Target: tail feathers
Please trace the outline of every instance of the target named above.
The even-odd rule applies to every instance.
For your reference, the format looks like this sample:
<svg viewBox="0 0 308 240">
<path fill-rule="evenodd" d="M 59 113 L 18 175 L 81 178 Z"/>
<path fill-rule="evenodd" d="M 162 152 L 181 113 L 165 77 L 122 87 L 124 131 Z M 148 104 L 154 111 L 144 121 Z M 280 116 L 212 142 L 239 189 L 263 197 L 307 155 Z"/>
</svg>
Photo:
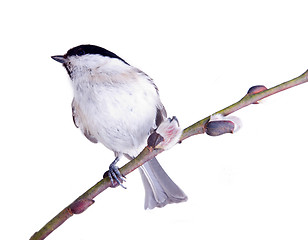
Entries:
<svg viewBox="0 0 308 240">
<path fill-rule="evenodd" d="M 142 178 L 144 184 L 145 192 L 145 202 L 144 209 L 152 209 L 156 207 L 163 207 L 168 204 L 173 203 L 177 203 L 187 201 L 187 197 L 183 191 L 173 182 L 163 169 L 156 159 L 157 158 L 153 158 L 153 159 L 149 161 L 139 168 Z"/>
</svg>

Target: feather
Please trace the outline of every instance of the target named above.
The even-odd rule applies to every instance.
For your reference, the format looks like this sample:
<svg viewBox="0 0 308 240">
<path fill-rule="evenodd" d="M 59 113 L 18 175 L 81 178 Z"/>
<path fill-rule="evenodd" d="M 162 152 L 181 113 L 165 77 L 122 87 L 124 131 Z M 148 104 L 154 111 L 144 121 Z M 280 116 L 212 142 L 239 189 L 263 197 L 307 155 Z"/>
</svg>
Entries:
<svg viewBox="0 0 308 240">
<path fill-rule="evenodd" d="M 163 169 L 155 157 L 153 159 L 147 162 L 139 168 L 142 178 L 144 184 L 145 192 L 145 202 L 144 209 L 152 209 L 156 207 L 163 207 L 168 204 L 173 203 L 178 203 L 182 202 L 187 201 L 187 197 L 183 191 L 176 185 L 166 173 Z"/>
</svg>

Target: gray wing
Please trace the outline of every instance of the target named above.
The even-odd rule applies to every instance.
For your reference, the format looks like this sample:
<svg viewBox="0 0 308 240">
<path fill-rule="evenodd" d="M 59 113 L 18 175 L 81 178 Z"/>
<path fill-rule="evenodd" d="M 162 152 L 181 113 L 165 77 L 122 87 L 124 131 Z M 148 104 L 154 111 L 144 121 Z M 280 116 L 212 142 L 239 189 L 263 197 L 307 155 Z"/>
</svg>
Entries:
<svg viewBox="0 0 308 240">
<path fill-rule="evenodd" d="M 84 115 L 74 100 L 74 98 L 71 105 L 72 107 L 72 113 L 73 121 L 76 127 L 80 129 L 83 133 L 86 138 L 90 141 L 94 143 L 97 143 L 98 141 L 91 133 L 88 128 L 86 122 Z"/>
<path fill-rule="evenodd" d="M 166 110 L 165 109 L 163 105 L 161 104 L 162 105 L 157 108 L 157 110 L 155 122 L 157 128 L 161 123 L 167 116 Z"/>
<path fill-rule="evenodd" d="M 155 121 L 156 129 L 166 117 L 167 119 L 167 114 L 165 109 L 163 105 L 159 99 L 159 105 L 157 107 L 156 117 Z M 156 91 L 158 96 L 159 96 L 159 91 L 152 78 L 150 78 L 147 74 L 140 70 L 136 68 L 134 68 L 136 73 L 142 75 L 144 77 L 152 84 Z M 155 128 L 154 129 L 151 130 L 154 130 Z"/>
</svg>

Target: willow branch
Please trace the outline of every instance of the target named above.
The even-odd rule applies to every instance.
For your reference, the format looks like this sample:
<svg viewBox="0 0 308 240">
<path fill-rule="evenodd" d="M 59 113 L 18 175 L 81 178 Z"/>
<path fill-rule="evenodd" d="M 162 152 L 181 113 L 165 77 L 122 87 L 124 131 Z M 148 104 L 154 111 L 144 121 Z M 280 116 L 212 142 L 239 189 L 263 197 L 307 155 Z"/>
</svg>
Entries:
<svg viewBox="0 0 308 240">
<path fill-rule="evenodd" d="M 257 102 L 265 98 L 277 93 L 299 85 L 308 82 L 308 69 L 307 71 L 298 77 L 261 92 L 252 95 L 246 94 L 242 99 L 235 103 L 213 114 L 219 113 L 225 116 L 226 116 L 245 107 L 249 105 Z M 210 116 L 207 117 L 186 128 L 183 132 L 181 139 L 182 140 L 197 134 L 201 134 L 205 132 L 205 127 L 210 118 Z"/>
<path fill-rule="evenodd" d="M 104 178 L 75 200 L 75 201 L 65 208 L 56 216 L 30 238 L 30 240 L 41 240 L 45 238 L 68 219 L 75 214 L 79 214 L 86 210 L 90 206 L 94 203 L 94 198 L 106 189 L 112 186 L 110 179 L 107 177 Z M 216 112 L 225 116 L 267 97 L 290 88 L 304 83 L 308 81 L 308 70 L 298 77 L 261 92 L 252 94 L 246 94 L 241 100 L 221 110 Z M 129 162 L 120 169 L 120 172 L 125 176 L 136 169 L 165 150 L 161 149 L 157 149 L 147 146 L 137 157 Z M 180 141 L 182 141 L 194 135 L 205 133 L 207 124 L 209 122 L 211 115 L 184 129 Z"/>
</svg>

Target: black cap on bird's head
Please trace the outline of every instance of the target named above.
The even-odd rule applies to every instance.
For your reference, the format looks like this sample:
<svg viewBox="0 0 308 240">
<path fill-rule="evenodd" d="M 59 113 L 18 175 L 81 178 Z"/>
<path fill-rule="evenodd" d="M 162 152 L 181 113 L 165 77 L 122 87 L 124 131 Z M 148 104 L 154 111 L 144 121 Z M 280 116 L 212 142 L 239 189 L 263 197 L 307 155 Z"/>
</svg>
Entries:
<svg viewBox="0 0 308 240">
<path fill-rule="evenodd" d="M 71 56 L 81 56 L 89 54 L 96 55 L 100 55 L 106 57 L 115 58 L 120 60 L 127 64 L 127 62 L 112 52 L 106 49 L 99 47 L 100 46 L 91 45 L 87 44 L 89 45 L 80 45 L 73 48 L 67 51 L 68 52 L 64 55 L 60 55 L 52 56 L 52 59 L 61 63 L 65 64 L 67 58 Z"/>
</svg>

